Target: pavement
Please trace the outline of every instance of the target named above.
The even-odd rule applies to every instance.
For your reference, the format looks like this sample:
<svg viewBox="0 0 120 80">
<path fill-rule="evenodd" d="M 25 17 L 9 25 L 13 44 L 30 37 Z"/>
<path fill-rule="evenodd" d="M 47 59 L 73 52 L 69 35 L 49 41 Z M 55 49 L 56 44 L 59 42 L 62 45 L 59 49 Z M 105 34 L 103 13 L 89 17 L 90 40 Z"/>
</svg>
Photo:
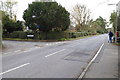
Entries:
<svg viewBox="0 0 120 80">
<path fill-rule="evenodd" d="M 107 43 L 106 41 L 105 46 L 103 50 L 100 54 L 96 59 L 92 65 L 91 66 L 86 73 L 87 74 L 83 77 L 86 78 L 118 78 L 118 46 L 114 45 L 115 44 Z"/>
</svg>

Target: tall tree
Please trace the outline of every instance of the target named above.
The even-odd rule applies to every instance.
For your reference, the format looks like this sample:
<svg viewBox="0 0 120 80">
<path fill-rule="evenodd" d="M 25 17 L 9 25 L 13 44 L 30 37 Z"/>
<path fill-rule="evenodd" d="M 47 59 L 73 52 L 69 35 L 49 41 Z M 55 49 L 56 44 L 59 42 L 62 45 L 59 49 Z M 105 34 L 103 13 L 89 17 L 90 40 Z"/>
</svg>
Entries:
<svg viewBox="0 0 120 80">
<path fill-rule="evenodd" d="M 103 19 L 100 15 L 98 19 L 97 17 L 97 19 L 93 21 L 94 20 L 90 20 L 89 26 L 90 24 L 89 30 L 94 33 L 102 33 L 107 32 L 106 25 L 107 23 L 105 19 Z"/>
<path fill-rule="evenodd" d="M 9 15 L 11 19 L 15 18 L 17 10 L 15 10 L 16 6 L 17 6 L 17 2 L 13 0 L 7 0 L 5 1 L 1 1 L 0 8 L 0 10 L 4 11 L 7 15 Z"/>
<path fill-rule="evenodd" d="M 116 23 L 117 19 L 116 20 L 117 17 L 116 12 L 112 12 L 114 13 L 111 13 L 110 18 L 109 22 L 110 20 L 110 24 L 113 24 L 114 34 L 116 30 L 116 26 L 117 22 Z"/>
<path fill-rule="evenodd" d="M 67 12 L 65 8 L 60 5 L 59 6 L 57 2 L 33 2 L 31 5 L 30 3 L 28 9 L 25 10 L 24 13 L 23 17 L 25 21 L 27 26 L 31 29 L 35 31 L 37 28 L 41 31 L 45 32 L 54 31 L 63 31 L 65 30 L 69 27 L 70 23 L 69 14 L 68 10 Z"/>
<path fill-rule="evenodd" d="M 21 21 L 16 21 L 16 19 L 15 18 L 17 17 L 15 17 L 16 13 L 14 9 L 14 8 L 17 4 L 17 2 L 12 0 L 7 0 L 5 1 L 1 1 L 0 10 L 1 8 L 2 14 L 2 23 L 3 29 L 3 33 L 12 33 L 14 31 L 19 31 L 23 30 L 22 23 Z"/>
<path fill-rule="evenodd" d="M 76 4 L 71 13 L 72 19 L 72 20 L 77 23 L 74 24 L 77 24 L 76 29 L 79 30 L 83 30 L 81 29 L 85 30 L 87 24 L 88 26 L 90 19 L 90 10 L 86 8 L 88 7 L 84 6 L 86 5 Z"/>
<path fill-rule="evenodd" d="M 11 20 L 9 17 L 9 15 L 4 15 L 2 19 L 4 20 L 2 20 L 3 26 L 3 32 L 6 33 L 12 33 L 14 31 L 22 31 L 23 29 L 22 22 L 20 21 L 14 22 L 16 21 Z"/>
<path fill-rule="evenodd" d="M 95 33 L 101 33 L 102 31 L 102 29 L 96 20 L 95 21 L 91 21 L 90 24 L 90 29 L 89 27 L 90 32 Z"/>
<path fill-rule="evenodd" d="M 105 28 L 106 26 L 106 22 L 107 23 L 105 19 L 103 19 L 100 15 L 99 18 L 96 19 L 96 21 L 104 31 Z"/>
</svg>

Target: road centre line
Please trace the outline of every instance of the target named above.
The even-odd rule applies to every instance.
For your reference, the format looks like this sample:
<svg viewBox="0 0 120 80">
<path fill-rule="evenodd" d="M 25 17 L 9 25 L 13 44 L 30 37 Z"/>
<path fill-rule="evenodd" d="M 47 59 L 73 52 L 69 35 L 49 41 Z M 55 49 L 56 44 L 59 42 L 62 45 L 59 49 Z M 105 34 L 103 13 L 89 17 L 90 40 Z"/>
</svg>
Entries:
<svg viewBox="0 0 120 80">
<path fill-rule="evenodd" d="M 2 53 L 4 54 L 8 54 L 13 52 L 6 52 L 8 53 Z"/>
<path fill-rule="evenodd" d="M 15 70 L 21 68 L 30 64 L 31 63 L 28 63 L 21 65 L 17 67 L 10 69 L 4 72 L 0 73 L 0 75 L 2 75 Z"/>
<path fill-rule="evenodd" d="M 29 52 L 33 50 L 38 49 L 38 47 L 32 48 L 26 50 L 28 50 L 22 51 L 21 50 L 17 52 L 20 52 L 20 53 L 18 53 L 19 54 L 23 52 Z M 20 51 L 21 51 L 21 52 Z"/>
<path fill-rule="evenodd" d="M 88 64 L 86 68 L 84 70 L 80 75 L 78 79 L 78 80 L 82 80 L 87 71 L 95 59 L 96 59 L 104 45 L 104 42 L 100 47 L 96 54 Z"/>
<path fill-rule="evenodd" d="M 65 50 L 66 49 L 62 49 L 62 50 L 55 52 L 51 54 L 45 56 L 46 58 L 55 54 L 61 52 Z"/>
<path fill-rule="evenodd" d="M 16 50 L 18 51 L 13 51 L 16 52 L 20 52 L 20 50 Z"/>
</svg>

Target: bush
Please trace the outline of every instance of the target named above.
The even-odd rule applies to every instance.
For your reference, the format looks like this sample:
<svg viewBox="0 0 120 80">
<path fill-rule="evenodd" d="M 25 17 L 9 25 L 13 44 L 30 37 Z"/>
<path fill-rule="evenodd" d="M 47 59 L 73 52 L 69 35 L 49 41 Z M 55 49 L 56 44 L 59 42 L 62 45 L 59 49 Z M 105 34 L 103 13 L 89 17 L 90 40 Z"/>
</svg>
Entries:
<svg viewBox="0 0 120 80">
<path fill-rule="evenodd" d="M 14 31 L 14 32 L 10 34 L 10 38 L 14 38 L 27 39 L 27 35 L 34 35 L 34 38 L 32 39 L 46 40 L 57 40 L 62 41 L 66 40 L 70 38 L 74 38 L 86 36 L 93 34 L 89 32 L 52 32 L 42 33 L 44 32 L 39 33 L 35 33 L 31 31 L 24 32 L 22 31 Z"/>
<path fill-rule="evenodd" d="M 10 38 L 10 33 L 4 32 L 3 33 L 2 37 L 5 38 Z"/>
<path fill-rule="evenodd" d="M 14 31 L 14 32 L 10 34 L 11 39 L 12 38 L 16 38 L 25 39 L 27 38 L 27 34 L 25 32 L 21 31 Z"/>
<path fill-rule="evenodd" d="M 67 38 L 65 39 L 69 38 L 69 33 L 67 32 L 49 32 L 45 33 L 40 33 L 41 36 L 40 36 L 42 40 L 57 40 L 63 38 Z"/>
<path fill-rule="evenodd" d="M 58 39 L 58 41 L 63 41 L 68 40 L 64 38 L 60 38 L 62 39 Z"/>
</svg>

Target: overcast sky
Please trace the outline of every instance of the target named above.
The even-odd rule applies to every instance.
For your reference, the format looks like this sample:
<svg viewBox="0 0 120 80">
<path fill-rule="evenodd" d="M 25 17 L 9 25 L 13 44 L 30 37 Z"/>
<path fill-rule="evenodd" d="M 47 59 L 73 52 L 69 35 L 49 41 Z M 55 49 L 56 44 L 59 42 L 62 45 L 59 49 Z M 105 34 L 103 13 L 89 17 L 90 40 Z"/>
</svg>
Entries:
<svg viewBox="0 0 120 80">
<path fill-rule="evenodd" d="M 56 1 L 64 7 L 69 11 L 71 11 L 72 7 L 76 5 L 75 4 L 79 3 L 77 4 L 83 4 L 87 6 L 91 11 L 91 16 L 92 14 L 91 18 L 95 19 L 99 17 L 100 16 L 104 17 L 103 18 L 108 20 L 111 12 L 116 9 L 116 6 L 115 5 L 109 6 L 107 5 L 110 4 L 117 4 L 120 0 L 54 0 Z M 17 11 L 18 9 L 17 14 L 17 19 L 22 20 L 23 20 L 22 17 L 24 10 L 28 8 L 28 4 L 31 3 L 33 3 L 31 2 L 36 0 L 14 0 L 18 2 L 18 4 L 17 9 L 18 7 Z"/>
</svg>

